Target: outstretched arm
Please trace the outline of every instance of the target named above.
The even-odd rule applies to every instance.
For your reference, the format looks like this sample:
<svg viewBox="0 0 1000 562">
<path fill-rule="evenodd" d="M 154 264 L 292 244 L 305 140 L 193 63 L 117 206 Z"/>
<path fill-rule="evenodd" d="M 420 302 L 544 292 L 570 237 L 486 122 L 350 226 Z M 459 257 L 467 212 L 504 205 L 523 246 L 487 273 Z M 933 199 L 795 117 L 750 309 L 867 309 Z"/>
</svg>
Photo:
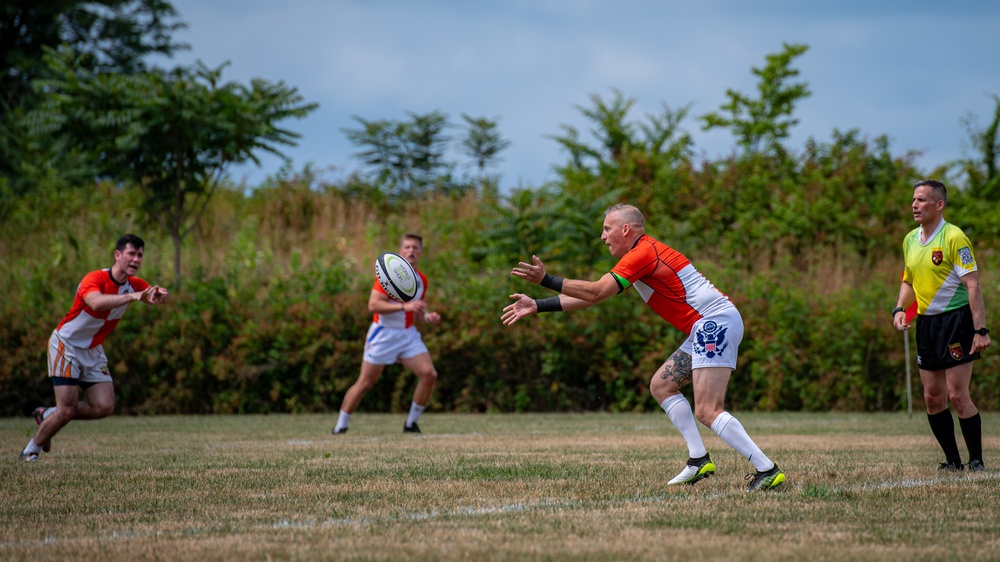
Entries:
<svg viewBox="0 0 1000 562">
<path fill-rule="evenodd" d="M 566 296 L 585 301 L 590 305 L 601 301 L 619 292 L 618 283 L 610 273 L 606 274 L 599 280 L 595 282 L 571 279 L 564 279 L 552 276 L 545 272 L 544 265 L 538 257 L 533 255 L 533 265 L 522 261 L 512 270 L 511 274 L 535 284 L 539 284 L 557 291 Z M 567 310 L 564 302 L 564 310 Z"/>
<path fill-rule="evenodd" d="M 523 294 L 516 293 L 509 296 L 516 301 L 504 308 L 501 320 L 504 325 L 511 325 L 518 320 L 538 313 L 537 301 L 528 296 Z M 562 312 L 563 311 L 579 310 L 591 306 L 593 303 L 564 295 L 552 298 L 558 298 Z"/>
</svg>

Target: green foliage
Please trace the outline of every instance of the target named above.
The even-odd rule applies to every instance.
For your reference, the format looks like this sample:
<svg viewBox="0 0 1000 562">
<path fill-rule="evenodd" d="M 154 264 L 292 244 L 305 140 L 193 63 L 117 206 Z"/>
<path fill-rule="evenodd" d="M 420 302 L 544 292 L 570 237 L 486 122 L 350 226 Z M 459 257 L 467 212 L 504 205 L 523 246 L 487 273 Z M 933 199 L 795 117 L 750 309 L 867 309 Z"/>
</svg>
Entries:
<svg viewBox="0 0 1000 562">
<path fill-rule="evenodd" d="M 86 147 L 104 151 L 93 163 L 116 182 L 75 182 L 64 167 L 42 175 L 30 191 L 1 180 L 0 289 L 9 297 L 0 302 L 0 415 L 23 413 L 52 396 L 45 374 L 45 344 L 84 272 L 107 266 L 112 241 L 125 231 L 143 232 L 148 246 L 141 276 L 154 282 L 172 267 L 163 249 L 170 237 L 194 264 L 167 307 L 133 306 L 107 343 L 122 411 L 140 413 L 316 412 L 334 410 L 357 377 L 370 316 L 366 309 L 373 255 L 395 247 L 402 232 L 420 231 L 427 242 L 421 268 L 430 278 L 429 306 L 443 315 L 443 325 L 421 327 L 440 376 L 431 408 L 449 411 L 655 411 L 648 394 L 649 377 L 684 338 L 628 292 L 586 310 L 528 318 L 508 328 L 498 320 L 512 293 L 543 297 L 548 292 L 509 275 L 512 266 L 537 254 L 555 275 L 596 280 L 614 265 L 599 237 L 604 209 L 619 201 L 633 202 L 646 212 L 648 232 L 686 254 L 739 307 L 747 329 L 727 397 L 733 409 L 898 410 L 906 405 L 902 346 L 886 315 L 898 291 L 901 238 L 913 226 L 908 210 L 917 171 L 912 154 L 894 155 L 886 138 L 865 139 L 858 131 L 834 131 L 829 141 L 809 139 L 798 154 L 777 145 L 791 127 L 793 103 L 808 91 L 784 82 L 795 74 L 788 66 L 805 48 L 790 45 L 761 71 L 760 101 L 733 95 L 731 125 L 749 149 L 740 158 L 693 163 L 691 138 L 681 129 L 688 107 L 635 121 L 628 115 L 635 102 L 616 91 L 610 102 L 592 95 L 594 107 L 580 109 L 594 125 L 590 142 L 569 126 L 556 140 L 570 153 L 557 182 L 539 189 L 492 190 L 450 189 L 452 166 L 441 159 L 444 114 L 412 115 L 413 122 L 364 121 L 354 140 L 368 149 L 374 175 L 355 174 L 340 185 L 327 184 L 309 167 L 292 174 L 289 167 L 250 192 L 220 181 L 213 197 L 205 178 L 240 156 L 253 159 L 252 146 L 267 150 L 295 138 L 273 122 L 304 110 L 290 88 L 218 84 L 220 69 L 113 77 L 84 75 L 66 58 L 60 79 L 48 81 L 50 105 L 24 115 L 37 135 L 67 130 L 96 136 Z M 966 229 L 975 243 L 986 304 L 1000 302 L 1000 283 L 995 282 L 1000 221 L 988 192 L 954 184 L 946 218 Z M 390 367 L 361 405 L 365 411 L 406 411 L 416 380 L 399 367 Z M 168 223 L 158 228 L 148 212 L 169 216 L 168 194 L 180 195 L 214 220 L 191 223 L 185 239 Z M 989 389 L 1000 383 L 1000 362 L 989 353 L 977 365 L 972 389 L 981 410 L 1000 406 Z M 463 118 L 485 136 L 473 143 L 485 162 L 500 151 L 491 123 Z M 155 151 L 174 132 L 187 139 L 189 152 Z M 245 146 L 227 135 L 227 123 L 253 131 Z M 166 175 L 167 164 L 182 173 L 176 184 Z M 222 115 L 199 117 L 199 103 Z"/>
<path fill-rule="evenodd" d="M 498 130 L 497 119 L 488 119 L 484 117 L 475 118 L 463 113 L 461 116 L 467 127 L 466 135 L 461 144 L 466 155 L 472 158 L 475 163 L 481 181 L 485 180 L 485 168 L 500 161 L 499 154 L 511 145 L 510 141 L 504 139 Z"/>
<path fill-rule="evenodd" d="M 23 113 L 34 108 L 42 96 L 32 88 L 32 80 L 49 77 L 49 69 L 43 58 L 46 49 L 65 48 L 82 54 L 81 63 L 90 71 L 123 74 L 131 74 L 146 71 L 146 57 L 154 53 L 168 56 L 188 45 L 173 42 L 170 34 L 187 26 L 176 20 L 177 13 L 169 2 L 161 0 L 49 0 L 42 2 L 31 0 L 8 0 L 0 4 L 0 175 L 8 184 L 8 189 L 23 193 L 32 190 L 36 180 L 45 176 L 50 167 L 39 163 L 40 154 L 60 154 L 59 168 L 83 171 L 84 160 L 71 151 L 54 149 L 49 142 L 60 143 L 60 139 L 30 139 L 19 122 Z M 0 189 L 0 208 L 5 194 Z"/>
<path fill-rule="evenodd" d="M 978 153 L 976 159 L 971 159 L 959 162 L 958 165 L 966 177 L 969 193 L 976 199 L 995 203 L 1000 202 L 1000 96 L 993 94 L 994 110 L 990 123 L 984 128 L 979 131 L 974 124 L 971 116 L 966 118 L 965 124 L 973 146 Z"/>
<path fill-rule="evenodd" d="M 427 114 L 409 113 L 410 121 L 376 120 L 366 120 L 358 116 L 352 118 L 362 125 L 360 129 L 342 129 L 349 140 L 362 150 L 356 155 L 369 170 L 368 175 L 375 185 L 391 197 L 415 197 L 436 191 L 440 193 L 461 192 L 461 186 L 454 183 L 451 176 L 455 164 L 445 161 L 445 151 L 450 138 L 443 133 L 448 126 L 448 115 L 435 111 Z"/>
<path fill-rule="evenodd" d="M 680 123 L 687 117 L 689 106 L 673 111 L 665 102 L 659 115 L 647 115 L 644 122 L 629 121 L 629 114 L 635 103 L 634 99 L 626 97 L 616 89 L 610 103 L 594 93 L 590 97 L 594 108 L 577 107 L 594 126 L 591 132 L 597 145 L 591 145 L 584 141 L 576 127 L 563 125 L 564 135 L 551 137 L 569 152 L 570 157 L 566 164 L 556 168 L 561 178 L 561 191 L 579 201 L 586 201 L 612 193 L 645 208 L 655 199 L 649 186 L 670 188 L 676 185 L 675 181 L 680 169 L 688 163 L 691 156 L 693 143 L 689 134 L 683 131 Z"/>
<path fill-rule="evenodd" d="M 740 147 L 748 154 L 763 152 L 773 156 L 782 156 L 785 151 L 780 142 L 789 136 L 789 129 L 799 121 L 792 117 L 796 103 L 812 94 L 805 83 L 788 83 L 789 79 L 799 75 L 799 71 L 791 67 L 792 61 L 809 50 L 807 45 L 785 43 L 782 52 L 767 55 L 767 64 L 762 68 L 753 68 L 752 72 L 760 79 L 757 86 L 758 97 L 754 98 L 730 89 L 725 92 L 730 101 L 720 108 L 721 112 L 713 112 L 702 116 L 705 130 L 716 128 L 726 128 L 731 129 Z"/>
<path fill-rule="evenodd" d="M 154 72 L 135 74 L 90 74 L 70 52 L 60 57 L 50 51 L 47 60 L 53 78 L 36 82 L 36 90 L 45 100 L 25 119 L 34 138 L 61 138 L 65 146 L 85 146 L 100 175 L 140 187 L 144 195 L 143 210 L 173 237 L 175 248 L 175 287 L 180 281 L 180 245 L 200 219 L 230 165 L 250 160 L 259 163 L 255 151 L 265 151 L 281 156 L 279 147 L 294 145 L 299 135 L 278 125 L 288 118 L 303 118 L 318 106 L 304 103 L 295 88 L 255 78 L 248 87 L 234 82 L 220 83 L 224 65 L 212 70 L 199 63 L 192 69 L 179 67 L 168 73 Z"/>
</svg>

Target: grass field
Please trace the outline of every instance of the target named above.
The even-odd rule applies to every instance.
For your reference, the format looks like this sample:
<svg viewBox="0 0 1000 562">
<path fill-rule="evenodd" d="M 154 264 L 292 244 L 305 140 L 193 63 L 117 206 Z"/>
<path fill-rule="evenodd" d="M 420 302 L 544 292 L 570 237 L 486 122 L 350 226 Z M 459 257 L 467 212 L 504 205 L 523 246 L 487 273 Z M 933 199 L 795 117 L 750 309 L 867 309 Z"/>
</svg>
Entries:
<svg viewBox="0 0 1000 562">
<path fill-rule="evenodd" d="M 942 459 L 923 414 L 737 414 L 750 433 L 790 478 L 782 492 L 746 494 L 744 477 L 751 465 L 705 429 L 703 434 L 719 468 L 717 475 L 694 486 L 666 487 L 687 456 L 682 441 L 663 414 L 472 415 L 424 414 L 421 435 L 401 434 L 403 416 L 358 413 L 348 435 L 330 436 L 334 415 L 113 418 L 72 424 L 57 436 L 52 451 L 35 464 L 15 461 L 35 426 L 31 419 L 0 419 L 0 486 L 0 560 L 480 560 L 1000 560 L 1000 482 L 998 472 L 943 474 L 936 469 Z M 986 463 L 995 468 L 1000 447 L 1000 414 L 984 413 Z"/>
</svg>

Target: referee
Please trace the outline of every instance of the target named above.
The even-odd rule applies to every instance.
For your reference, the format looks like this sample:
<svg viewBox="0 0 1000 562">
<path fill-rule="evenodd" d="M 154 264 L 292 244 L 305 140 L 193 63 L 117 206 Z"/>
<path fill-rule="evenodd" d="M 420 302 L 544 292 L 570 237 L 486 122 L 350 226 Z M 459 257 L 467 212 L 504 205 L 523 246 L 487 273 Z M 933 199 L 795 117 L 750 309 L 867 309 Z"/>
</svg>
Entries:
<svg viewBox="0 0 1000 562">
<path fill-rule="evenodd" d="M 930 427 L 947 460 L 939 466 L 941 471 L 963 471 L 948 400 L 955 407 L 969 455 L 967 466 L 970 471 L 983 471 L 981 417 L 968 392 L 974 363 L 991 343 L 972 244 L 960 228 L 943 220 L 943 213 L 947 200 L 947 190 L 943 182 L 923 179 L 915 185 L 912 202 L 913 218 L 919 226 L 904 237 L 903 248 L 905 265 L 896 306 L 892 312 L 894 326 L 898 331 L 910 328 L 905 310 L 917 302 L 917 360 Z"/>
</svg>

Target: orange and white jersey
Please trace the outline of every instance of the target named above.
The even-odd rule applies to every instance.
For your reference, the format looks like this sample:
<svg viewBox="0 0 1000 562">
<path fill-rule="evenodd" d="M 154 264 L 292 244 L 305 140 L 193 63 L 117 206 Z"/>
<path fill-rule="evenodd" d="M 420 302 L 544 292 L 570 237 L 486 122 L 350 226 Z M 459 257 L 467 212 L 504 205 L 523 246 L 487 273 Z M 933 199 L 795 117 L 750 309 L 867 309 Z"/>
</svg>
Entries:
<svg viewBox="0 0 1000 562">
<path fill-rule="evenodd" d="M 375 313 L 373 317 L 373 323 L 384 327 L 401 329 L 408 328 L 414 324 L 414 313 L 400 310 L 400 311 L 388 313 Z M 418 285 L 414 300 L 419 300 L 423 299 L 426 293 L 427 285 L 427 278 L 417 269 L 418 278 Z M 389 297 L 376 278 L 374 282 L 373 289 Z"/>
<path fill-rule="evenodd" d="M 89 307 L 84 300 L 85 296 L 95 291 L 110 295 L 140 292 L 151 286 L 144 280 L 134 276 L 127 279 L 124 284 L 120 284 L 111 277 L 110 268 L 87 273 L 79 285 L 71 309 L 55 329 L 66 342 L 81 348 L 93 348 L 100 345 L 117 324 L 127 308 L 128 304 L 104 311 L 96 311 Z"/>
<path fill-rule="evenodd" d="M 722 293 L 698 271 L 685 256 L 663 243 L 643 234 L 610 272 L 618 283 L 620 292 L 633 285 L 647 305 L 669 323 L 686 334 L 690 334 L 695 323 L 702 318 L 735 307 L 726 295 Z"/>
</svg>

